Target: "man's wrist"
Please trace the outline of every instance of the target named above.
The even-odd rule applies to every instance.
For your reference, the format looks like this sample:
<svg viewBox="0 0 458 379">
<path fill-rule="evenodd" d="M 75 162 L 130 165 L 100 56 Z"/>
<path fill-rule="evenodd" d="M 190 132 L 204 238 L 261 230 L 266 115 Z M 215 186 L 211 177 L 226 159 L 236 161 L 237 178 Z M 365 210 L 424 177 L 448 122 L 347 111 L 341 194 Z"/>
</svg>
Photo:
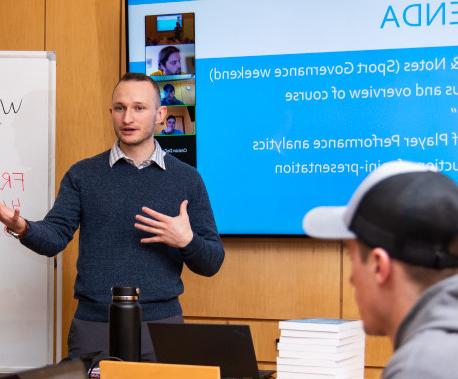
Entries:
<svg viewBox="0 0 458 379">
<path fill-rule="evenodd" d="M 194 234 L 191 230 L 190 236 L 184 240 L 180 247 L 182 249 L 187 247 L 192 241 L 194 237 Z"/>
<path fill-rule="evenodd" d="M 15 232 L 15 231 L 6 226 L 5 227 L 5 231 L 12 236 L 17 239 L 22 239 L 26 234 L 29 228 L 29 225 L 27 221 L 25 219 L 25 225 L 23 229 L 19 232 Z"/>
</svg>

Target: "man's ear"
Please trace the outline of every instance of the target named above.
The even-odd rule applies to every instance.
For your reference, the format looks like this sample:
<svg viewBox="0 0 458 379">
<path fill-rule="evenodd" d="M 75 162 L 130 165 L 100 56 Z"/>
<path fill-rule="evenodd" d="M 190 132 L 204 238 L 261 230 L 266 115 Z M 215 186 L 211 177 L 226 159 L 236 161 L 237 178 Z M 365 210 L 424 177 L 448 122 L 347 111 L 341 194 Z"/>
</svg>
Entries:
<svg viewBox="0 0 458 379">
<path fill-rule="evenodd" d="M 161 106 L 157 109 L 156 116 L 156 124 L 162 124 L 164 121 L 167 115 L 167 107 L 165 106 Z"/>
<path fill-rule="evenodd" d="M 381 284 L 386 283 L 390 276 L 392 272 L 392 260 L 389 255 L 387 251 L 382 248 L 377 247 L 371 250 L 370 256 L 372 271 L 375 277 L 376 283 Z"/>
</svg>

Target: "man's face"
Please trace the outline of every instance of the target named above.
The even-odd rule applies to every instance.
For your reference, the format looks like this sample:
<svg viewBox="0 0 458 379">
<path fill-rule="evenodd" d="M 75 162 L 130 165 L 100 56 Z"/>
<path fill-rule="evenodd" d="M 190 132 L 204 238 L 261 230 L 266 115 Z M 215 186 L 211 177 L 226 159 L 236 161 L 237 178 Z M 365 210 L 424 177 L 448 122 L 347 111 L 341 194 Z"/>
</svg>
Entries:
<svg viewBox="0 0 458 379">
<path fill-rule="evenodd" d="M 167 121 L 167 128 L 166 132 L 169 133 L 173 132 L 173 131 L 175 128 L 176 120 L 173 118 L 169 118 Z"/>
<path fill-rule="evenodd" d="M 169 90 L 171 91 L 167 91 L 166 94 L 166 98 L 170 100 L 173 100 L 175 96 L 175 91 L 173 90 Z"/>
<path fill-rule="evenodd" d="M 384 335 L 384 325 L 379 310 L 381 300 L 378 295 L 378 289 L 374 278 L 373 269 L 373 263 L 370 256 L 365 263 L 361 255 L 361 251 L 366 248 L 356 240 L 347 240 L 345 244 L 351 264 L 351 269 L 350 282 L 355 291 L 355 298 L 366 333 L 373 335 Z"/>
<path fill-rule="evenodd" d="M 171 54 L 170 54 L 166 62 L 164 66 L 162 63 L 160 68 L 164 71 L 165 76 L 166 75 L 176 75 L 181 74 L 181 59 L 180 54 L 179 52 L 175 52 Z"/>
<path fill-rule="evenodd" d="M 159 102 L 155 91 L 151 83 L 144 81 L 125 81 L 118 84 L 113 93 L 112 106 L 110 110 L 115 134 L 120 141 L 121 145 L 130 146 L 137 146 L 151 142 L 155 124 L 162 122 L 166 113 L 166 107 L 159 107 Z"/>
</svg>

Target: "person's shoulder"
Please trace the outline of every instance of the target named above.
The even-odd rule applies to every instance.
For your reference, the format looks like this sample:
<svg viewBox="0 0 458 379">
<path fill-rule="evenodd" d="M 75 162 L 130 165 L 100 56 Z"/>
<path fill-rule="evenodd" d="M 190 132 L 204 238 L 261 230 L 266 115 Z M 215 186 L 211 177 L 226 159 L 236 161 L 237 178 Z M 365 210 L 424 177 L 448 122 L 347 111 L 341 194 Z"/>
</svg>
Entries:
<svg viewBox="0 0 458 379">
<path fill-rule="evenodd" d="M 103 152 L 93 156 L 86 158 L 83 159 L 77 162 L 72 165 L 69 171 L 73 171 L 80 170 L 90 169 L 94 168 L 98 166 L 109 165 L 109 162 L 110 150 L 107 150 Z"/>
<path fill-rule="evenodd" d="M 447 378 L 450 371 L 458 371 L 458 362 L 455 357 L 455 353 L 458 349 L 458 338 L 456 333 L 447 333 L 447 331 L 438 329 L 431 329 L 422 331 L 396 350 L 384 371 L 383 379 L 394 379 L 433 378 Z"/>
<path fill-rule="evenodd" d="M 165 167 L 166 165 L 166 170 L 170 170 L 172 172 L 180 172 L 180 174 L 192 175 L 193 176 L 200 177 L 200 176 L 196 168 L 184 162 L 172 155 L 168 153 L 164 156 Z"/>
<path fill-rule="evenodd" d="M 160 76 L 164 75 L 163 71 L 162 70 L 158 70 L 156 71 L 151 73 L 150 76 Z"/>
</svg>

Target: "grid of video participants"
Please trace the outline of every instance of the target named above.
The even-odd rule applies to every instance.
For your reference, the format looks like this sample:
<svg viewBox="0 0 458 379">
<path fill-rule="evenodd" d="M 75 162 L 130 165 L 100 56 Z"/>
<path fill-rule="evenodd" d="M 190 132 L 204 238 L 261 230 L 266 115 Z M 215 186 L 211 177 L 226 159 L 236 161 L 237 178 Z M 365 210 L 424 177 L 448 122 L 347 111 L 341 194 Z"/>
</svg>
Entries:
<svg viewBox="0 0 458 379">
<path fill-rule="evenodd" d="M 165 122 L 156 126 L 155 135 L 163 149 L 189 164 L 196 166 L 196 160 L 195 91 L 195 48 L 194 13 L 180 13 L 172 14 L 149 15 L 145 17 L 145 45 L 146 73 L 159 84 L 161 95 L 161 105 L 167 106 L 167 116 Z"/>
<path fill-rule="evenodd" d="M 145 40 L 146 74 L 159 83 L 161 94 L 161 104 L 169 107 L 168 114 L 175 117 L 175 122 L 166 123 L 157 134 L 162 135 L 195 134 L 193 122 L 187 111 L 187 107 L 195 107 L 195 69 L 194 16 L 192 12 L 182 14 L 150 15 L 145 17 Z"/>
</svg>

